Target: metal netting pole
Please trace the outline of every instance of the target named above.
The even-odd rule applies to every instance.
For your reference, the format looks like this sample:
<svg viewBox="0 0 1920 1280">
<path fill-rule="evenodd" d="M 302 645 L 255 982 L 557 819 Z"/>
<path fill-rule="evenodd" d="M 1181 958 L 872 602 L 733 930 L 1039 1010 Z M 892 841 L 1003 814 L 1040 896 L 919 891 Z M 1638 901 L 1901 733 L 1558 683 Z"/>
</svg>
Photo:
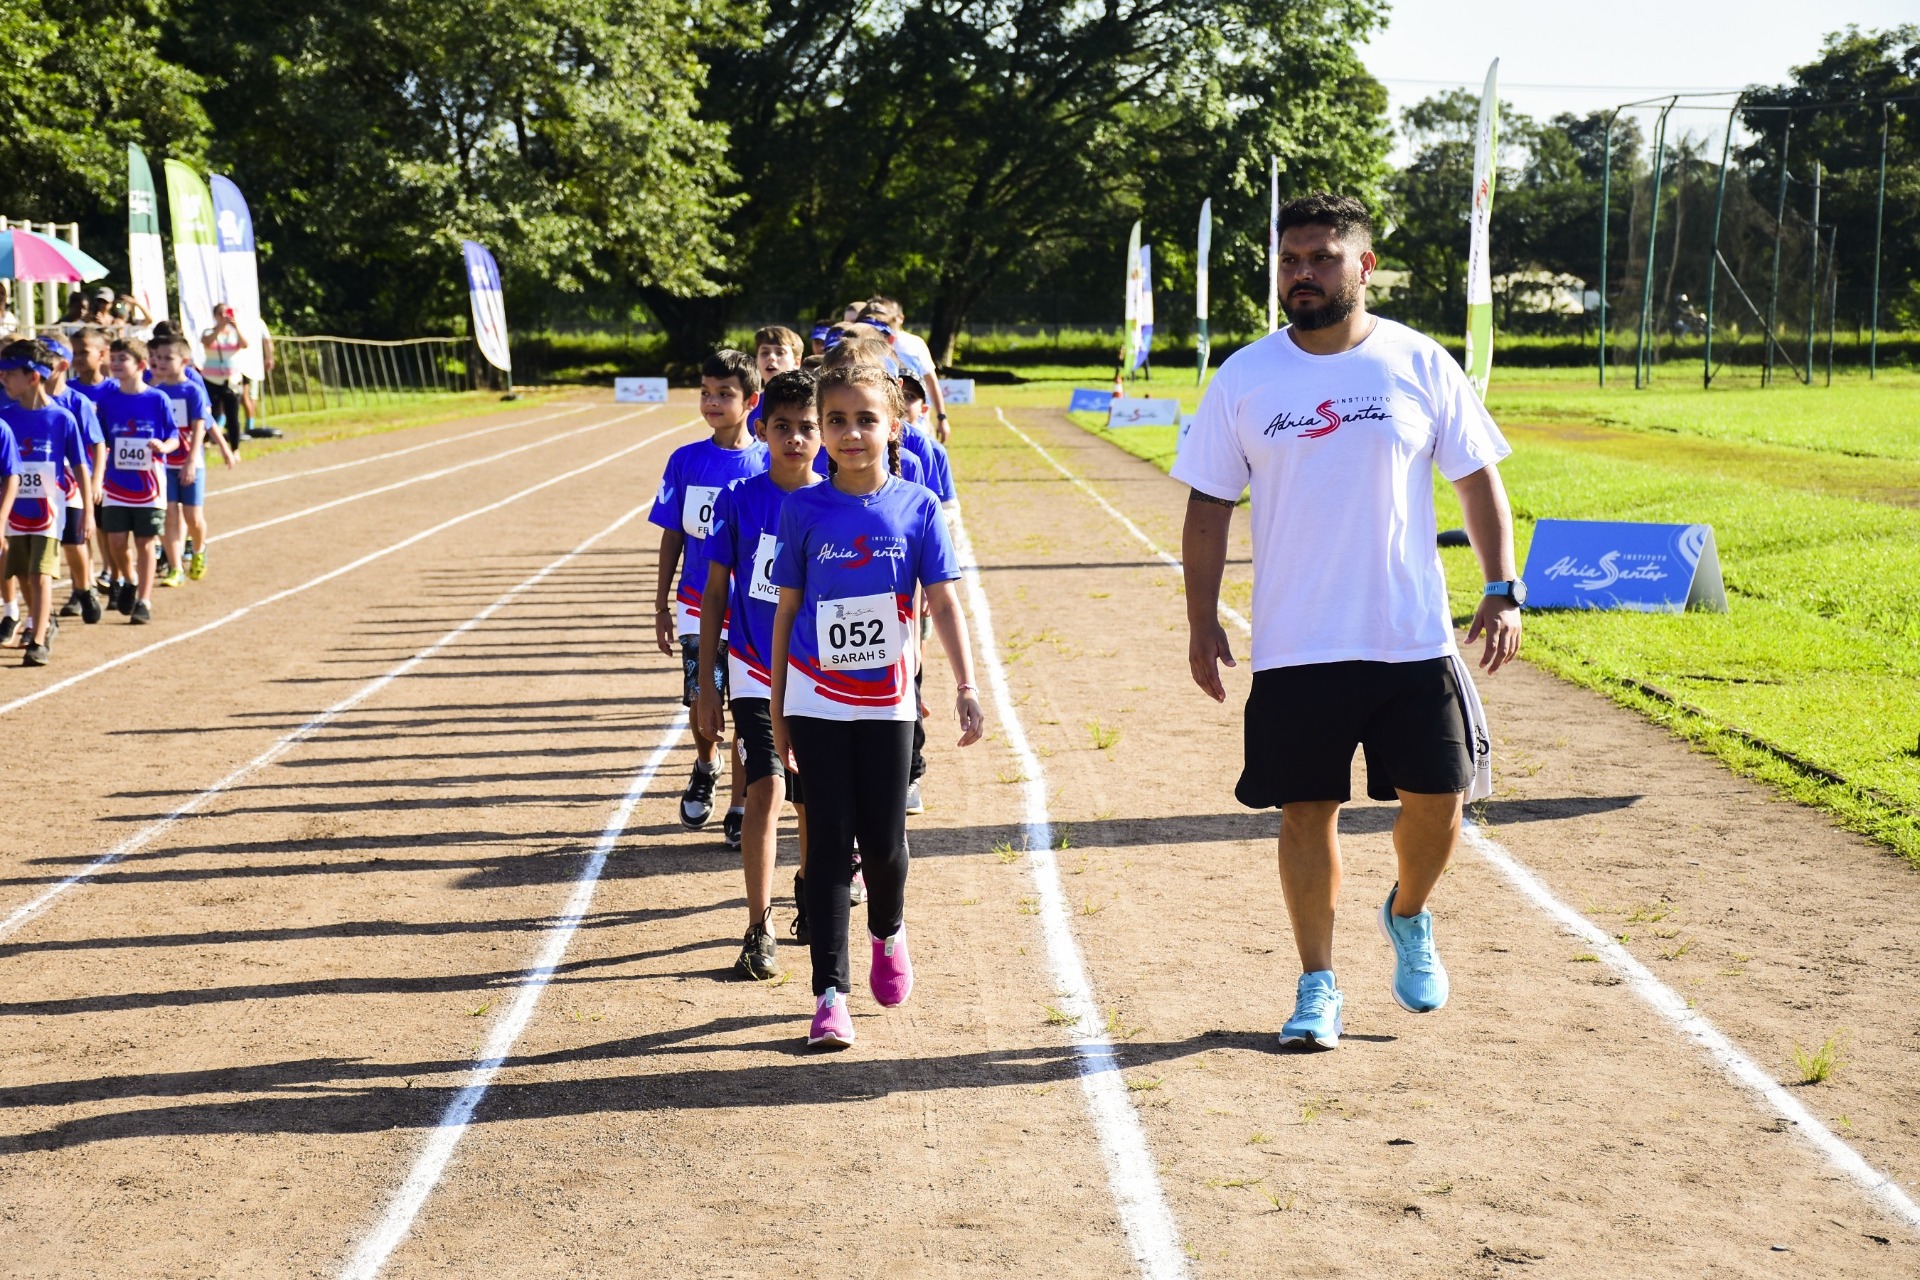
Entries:
<svg viewBox="0 0 1920 1280">
<path fill-rule="evenodd" d="M 1598 297 L 1598 336 L 1597 357 L 1599 386 L 1605 388 L 1607 367 L 1606 346 L 1607 337 L 1608 243 L 1609 237 L 1611 166 L 1613 129 L 1618 114 L 1617 110 L 1608 116 L 1604 140 L 1604 147 Z"/>
<path fill-rule="evenodd" d="M 1712 361 L 1720 238 L 1730 156 L 1731 133 L 1743 94 L 1736 98 L 1729 111 L 1723 143 L 1723 150 L 1715 203 L 1707 297 L 1703 370 L 1703 389 L 1710 388 L 1713 377 L 1713 365 Z"/>
<path fill-rule="evenodd" d="M 1814 355 L 1817 332 L 1817 313 L 1820 289 L 1819 265 L 1820 257 L 1820 221 L 1823 169 L 1820 161 L 1816 160 L 1814 167 L 1808 287 L 1809 292 L 1806 333 L 1805 375 L 1804 382 L 1810 387 L 1813 374 Z"/>
<path fill-rule="evenodd" d="M 379 350 L 383 365 L 387 367 L 392 376 L 392 387 L 390 399 L 398 399 L 401 392 L 401 381 L 396 353 L 391 345 L 383 345 Z"/>
<path fill-rule="evenodd" d="M 1827 257 L 1828 326 L 1826 353 L 1825 385 L 1830 387 L 1832 383 L 1837 305 L 1837 221 L 1830 230 Z"/>
<path fill-rule="evenodd" d="M 1671 99 L 1658 118 L 1656 129 L 1656 145 L 1651 187 L 1651 205 L 1640 317 L 1636 348 L 1635 387 L 1639 389 L 1651 382 L 1651 362 L 1647 357 L 1647 345 L 1652 316 L 1652 295 L 1664 160 L 1664 137 L 1668 116 L 1677 99 Z"/>
<path fill-rule="evenodd" d="M 1778 331 L 1777 320 L 1781 239 L 1784 227 L 1792 117 L 1790 112 L 1783 128 L 1779 157 L 1780 173 L 1776 206 L 1776 220 L 1771 268 L 1771 276 L 1766 321 L 1768 333 L 1762 379 L 1763 386 L 1772 386 L 1774 365 L 1773 344 Z"/>
<path fill-rule="evenodd" d="M 1891 104 L 1883 102 L 1876 210 L 1876 227 L 1871 299 L 1871 327 L 1869 351 L 1869 373 L 1870 381 L 1877 376 L 1877 344 L 1879 323 L 1879 303 L 1888 147 L 1888 125 Z"/>
</svg>

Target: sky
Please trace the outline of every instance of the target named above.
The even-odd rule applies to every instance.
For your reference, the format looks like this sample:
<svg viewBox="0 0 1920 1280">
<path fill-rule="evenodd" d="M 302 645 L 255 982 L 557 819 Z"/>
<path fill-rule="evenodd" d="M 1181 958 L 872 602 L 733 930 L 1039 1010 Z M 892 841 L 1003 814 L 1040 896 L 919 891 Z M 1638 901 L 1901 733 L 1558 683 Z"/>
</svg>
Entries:
<svg viewBox="0 0 1920 1280">
<path fill-rule="evenodd" d="M 1361 48 L 1363 61 L 1389 92 L 1396 137 L 1395 161 L 1406 159 L 1405 140 L 1398 135 L 1399 109 L 1453 86 L 1481 87 L 1491 58 L 1500 57 L 1500 98 L 1520 112 L 1543 119 L 1564 111 L 1582 113 L 1677 90 L 1737 89 L 1748 84 L 1783 81 L 1792 66 L 1813 60 L 1825 34 L 1853 25 L 1872 30 L 1920 20 L 1920 0 L 1606 0 L 1602 3 L 1561 0 L 1393 0 L 1387 29 Z M 1725 115 L 1691 111 L 1670 116 L 1670 125 L 1713 137 L 1709 153 L 1717 158 Z"/>
</svg>

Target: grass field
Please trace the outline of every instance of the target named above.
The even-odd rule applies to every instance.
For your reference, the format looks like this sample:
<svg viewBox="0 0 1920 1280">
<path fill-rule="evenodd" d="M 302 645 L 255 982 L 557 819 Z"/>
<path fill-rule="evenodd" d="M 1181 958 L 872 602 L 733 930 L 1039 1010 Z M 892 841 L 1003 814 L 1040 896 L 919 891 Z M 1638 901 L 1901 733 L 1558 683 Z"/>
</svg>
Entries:
<svg viewBox="0 0 1920 1280">
<path fill-rule="evenodd" d="M 1678 370 L 1662 369 L 1653 390 L 1594 386 L 1589 371 L 1518 371 L 1504 381 L 1498 371 L 1488 403 L 1516 449 L 1502 470 L 1515 507 L 1523 563 L 1534 520 L 1546 517 L 1712 523 L 1733 608 L 1727 615 L 1536 612 L 1528 616 L 1525 655 L 1544 668 L 1635 708 L 1736 768 L 1834 814 L 1920 866 L 1920 476 L 1920 377 L 1905 371 L 1837 378 L 1835 387 L 1761 389 L 1748 380 L 1705 393 Z M 1049 379 L 981 389 L 995 403 L 1063 406 L 1071 386 L 1110 386 L 1110 371 L 1048 369 Z M 1173 428 L 1107 430 L 1089 414 L 1078 424 L 1165 469 L 1173 464 Z M 1467 618 L 1477 598 L 1478 573 L 1468 550 L 1445 551 L 1457 618 Z M 1165 372 L 1136 391 L 1198 402 L 1192 376 Z M 1442 526 L 1459 523 L 1451 488 L 1438 485 Z"/>
<path fill-rule="evenodd" d="M 261 420 L 283 432 L 282 437 L 248 441 L 245 452 L 248 457 L 261 456 L 289 449 L 396 431 L 450 420 L 513 411 L 578 389 L 567 386 L 522 389 L 516 401 L 503 401 L 498 393 L 485 391 L 412 393 L 379 400 L 371 406 L 347 405 L 329 409 L 263 416 Z"/>
</svg>

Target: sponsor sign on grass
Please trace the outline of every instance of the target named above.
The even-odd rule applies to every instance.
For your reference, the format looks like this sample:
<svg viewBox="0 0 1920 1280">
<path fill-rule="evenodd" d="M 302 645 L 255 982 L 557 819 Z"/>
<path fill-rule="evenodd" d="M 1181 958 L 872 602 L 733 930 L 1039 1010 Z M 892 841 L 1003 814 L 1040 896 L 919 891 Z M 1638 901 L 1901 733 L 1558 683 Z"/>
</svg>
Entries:
<svg viewBox="0 0 1920 1280">
<path fill-rule="evenodd" d="M 1114 398 L 1112 392 L 1094 389 L 1077 388 L 1072 391 L 1068 412 L 1088 412 L 1102 414 L 1108 413 Z"/>
<path fill-rule="evenodd" d="M 1692 607 L 1726 613 L 1727 604 L 1711 525 L 1700 524 L 1656 524 L 1625 522 L 1542 520 L 1537 523 L 1523 576 L 1528 586 L 1528 608 L 1592 608 L 1677 613 Z"/>
<path fill-rule="evenodd" d="M 942 396 L 948 406 L 971 406 L 975 404 L 975 379 L 941 379 L 939 384 Z"/>
<path fill-rule="evenodd" d="M 1111 401 L 1107 424 L 1108 428 L 1156 425 L 1178 425 L 1181 415 L 1180 402 L 1176 399 L 1160 399 L 1129 396 Z"/>
<path fill-rule="evenodd" d="M 614 381 L 614 403 L 666 403 L 668 396 L 667 378 L 662 377 L 616 377 Z"/>
</svg>

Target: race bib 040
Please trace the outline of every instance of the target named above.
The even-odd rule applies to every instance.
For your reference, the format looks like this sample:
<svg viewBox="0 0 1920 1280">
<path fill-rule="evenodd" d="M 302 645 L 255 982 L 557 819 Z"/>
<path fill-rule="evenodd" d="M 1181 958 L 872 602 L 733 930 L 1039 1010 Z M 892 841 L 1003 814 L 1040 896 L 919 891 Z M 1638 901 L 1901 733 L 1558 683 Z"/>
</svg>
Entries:
<svg viewBox="0 0 1920 1280">
<path fill-rule="evenodd" d="M 777 539 L 775 535 L 763 532 L 759 536 L 758 545 L 755 552 L 749 591 L 750 598 L 777 605 L 779 597 L 779 588 L 770 582 L 770 573 L 777 550 Z"/>
<path fill-rule="evenodd" d="M 152 458 L 151 443 L 143 437 L 114 440 L 113 465 L 115 469 L 125 471 L 143 471 L 150 469 Z"/>
<path fill-rule="evenodd" d="M 821 600 L 816 607 L 816 636 L 821 666 L 826 669 L 858 669 L 881 668 L 893 665 L 900 656 L 898 607 L 896 598 L 891 592 L 837 600 Z"/>
<path fill-rule="evenodd" d="M 687 486 L 683 504 L 683 530 L 688 536 L 704 538 L 709 534 L 714 505 L 721 488 L 715 486 Z"/>
</svg>

